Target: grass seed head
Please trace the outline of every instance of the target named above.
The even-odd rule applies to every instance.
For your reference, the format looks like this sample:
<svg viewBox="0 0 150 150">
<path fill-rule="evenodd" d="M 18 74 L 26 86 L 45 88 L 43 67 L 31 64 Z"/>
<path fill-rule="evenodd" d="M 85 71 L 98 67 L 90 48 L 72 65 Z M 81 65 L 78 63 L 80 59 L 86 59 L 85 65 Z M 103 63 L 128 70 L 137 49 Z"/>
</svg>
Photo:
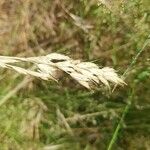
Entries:
<svg viewBox="0 0 150 150">
<path fill-rule="evenodd" d="M 88 89 L 90 89 L 93 87 L 90 85 L 94 85 L 98 86 L 101 82 L 103 84 L 110 89 L 110 83 L 122 85 L 126 84 L 125 83 L 118 75 L 114 69 L 108 67 L 100 68 L 95 64 L 91 62 L 82 62 L 78 60 L 74 60 L 67 56 L 60 54 L 56 53 L 52 53 L 50 54 L 45 56 L 35 57 L 24 58 L 0 56 L 0 67 L 16 70 L 19 73 L 27 75 L 28 74 L 32 76 L 38 77 L 44 80 L 49 80 L 49 79 L 57 81 L 57 74 L 60 70 L 61 71 L 66 73 L 74 79 L 80 84 Z M 16 66 L 16 62 L 18 63 L 26 62 L 30 62 L 37 66 L 37 69 L 33 71 L 28 68 L 28 69 Z"/>
</svg>

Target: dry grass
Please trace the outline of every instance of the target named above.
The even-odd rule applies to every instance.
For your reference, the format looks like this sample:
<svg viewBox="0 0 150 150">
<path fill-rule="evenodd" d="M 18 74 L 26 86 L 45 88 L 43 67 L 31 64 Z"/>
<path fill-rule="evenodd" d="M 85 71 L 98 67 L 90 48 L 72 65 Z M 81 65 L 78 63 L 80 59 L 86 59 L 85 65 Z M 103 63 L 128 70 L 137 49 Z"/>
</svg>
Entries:
<svg viewBox="0 0 150 150">
<path fill-rule="evenodd" d="M 95 64 L 90 62 L 82 62 L 79 60 L 74 60 L 67 56 L 60 54 L 57 53 L 53 53 L 45 56 L 35 57 L 24 58 L 16 57 L 12 57 L 0 56 L 0 67 L 5 68 L 12 69 L 22 74 L 31 75 L 46 80 L 51 79 L 56 81 L 58 80 L 59 72 L 62 71 L 68 74 L 69 75 L 79 83 L 88 89 L 91 89 L 93 85 L 97 86 L 101 83 L 102 83 L 110 89 L 109 81 L 115 84 L 125 85 L 124 84 L 126 83 L 120 78 L 119 78 L 116 72 L 113 68 L 105 67 L 101 69 Z M 15 63 L 21 63 L 23 62 L 28 62 L 32 63 L 37 66 L 35 71 L 16 66 Z"/>
</svg>

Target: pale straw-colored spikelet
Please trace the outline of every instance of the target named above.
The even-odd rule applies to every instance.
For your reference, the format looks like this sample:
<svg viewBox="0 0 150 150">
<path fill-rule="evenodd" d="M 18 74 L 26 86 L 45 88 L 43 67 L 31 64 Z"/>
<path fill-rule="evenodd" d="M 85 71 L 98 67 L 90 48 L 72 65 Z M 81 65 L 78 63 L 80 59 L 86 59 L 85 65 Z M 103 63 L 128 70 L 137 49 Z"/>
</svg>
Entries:
<svg viewBox="0 0 150 150">
<path fill-rule="evenodd" d="M 11 69 L 12 69 L 22 74 L 28 75 L 27 74 L 46 80 L 47 80 L 51 79 L 57 81 L 58 77 L 57 75 L 58 71 L 61 71 L 66 73 L 69 75 L 79 83 L 83 86 L 89 89 L 90 89 L 94 86 L 93 85 L 97 86 L 101 84 L 101 83 L 105 85 L 106 87 L 110 88 L 110 83 L 124 85 L 125 83 L 117 74 L 115 70 L 113 68 L 105 67 L 100 69 L 96 64 L 89 62 L 82 62 L 79 60 L 74 60 L 67 56 L 60 54 L 56 53 L 52 53 L 50 54 L 45 56 L 35 57 L 24 58 L 18 57 L 12 57 L 0 56 L 0 67 Z M 36 70 L 32 70 L 24 68 L 17 66 L 17 64 L 23 62 L 29 62 L 34 64 L 37 68 Z"/>
</svg>

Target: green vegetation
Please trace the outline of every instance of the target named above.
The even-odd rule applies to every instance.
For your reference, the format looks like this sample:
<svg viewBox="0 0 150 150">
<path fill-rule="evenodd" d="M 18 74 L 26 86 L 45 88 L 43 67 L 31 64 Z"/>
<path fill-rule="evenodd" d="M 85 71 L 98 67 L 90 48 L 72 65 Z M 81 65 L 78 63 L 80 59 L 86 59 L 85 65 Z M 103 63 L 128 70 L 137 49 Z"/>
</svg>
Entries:
<svg viewBox="0 0 150 150">
<path fill-rule="evenodd" d="M 123 0 L 122 1 L 116 0 L 111 1 L 101 0 L 42 0 L 15 0 L 0 0 L 0 55 L 5 55 L 23 57 L 46 55 L 52 52 L 62 53 L 76 59 L 93 62 L 103 67 L 108 66 L 115 68 L 123 77 L 128 85 L 123 87 L 115 86 L 110 86 L 114 89 L 112 93 L 108 92 L 103 86 L 95 91 L 90 91 L 81 86 L 71 79 L 67 77 L 62 77 L 58 83 L 45 81 L 27 76 L 20 75 L 15 72 L 10 70 L 0 69 L 0 150 L 54 150 L 58 149 L 65 150 L 150 150 L 150 65 L 150 0 L 133 0 L 129 1 Z"/>
</svg>

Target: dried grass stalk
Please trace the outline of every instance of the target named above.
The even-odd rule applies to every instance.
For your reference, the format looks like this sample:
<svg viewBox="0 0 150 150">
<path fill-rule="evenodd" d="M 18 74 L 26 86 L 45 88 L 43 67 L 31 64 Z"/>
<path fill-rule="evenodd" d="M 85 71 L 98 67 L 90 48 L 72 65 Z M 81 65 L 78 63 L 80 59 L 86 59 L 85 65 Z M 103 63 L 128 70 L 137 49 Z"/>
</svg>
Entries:
<svg viewBox="0 0 150 150">
<path fill-rule="evenodd" d="M 79 60 L 74 60 L 67 56 L 61 54 L 55 53 L 51 53 L 51 54 L 44 56 L 36 57 L 22 58 L 18 57 L 14 57 L 0 56 L 0 67 L 5 68 L 12 69 L 22 74 L 35 76 L 40 78 L 44 80 L 48 80 L 51 79 L 57 81 L 58 79 L 57 73 L 60 71 L 67 73 L 69 75 L 79 83 L 88 89 L 92 89 L 93 85 L 97 86 L 101 83 L 102 83 L 109 88 L 110 88 L 110 86 L 109 82 L 113 83 L 114 84 L 124 85 L 125 83 L 117 74 L 115 70 L 113 68 L 105 67 L 100 69 L 96 64 L 89 62 L 82 62 Z M 17 66 L 18 63 L 22 63 L 23 62 L 29 62 L 35 64 L 37 68 L 35 71 L 28 69 Z"/>
</svg>

